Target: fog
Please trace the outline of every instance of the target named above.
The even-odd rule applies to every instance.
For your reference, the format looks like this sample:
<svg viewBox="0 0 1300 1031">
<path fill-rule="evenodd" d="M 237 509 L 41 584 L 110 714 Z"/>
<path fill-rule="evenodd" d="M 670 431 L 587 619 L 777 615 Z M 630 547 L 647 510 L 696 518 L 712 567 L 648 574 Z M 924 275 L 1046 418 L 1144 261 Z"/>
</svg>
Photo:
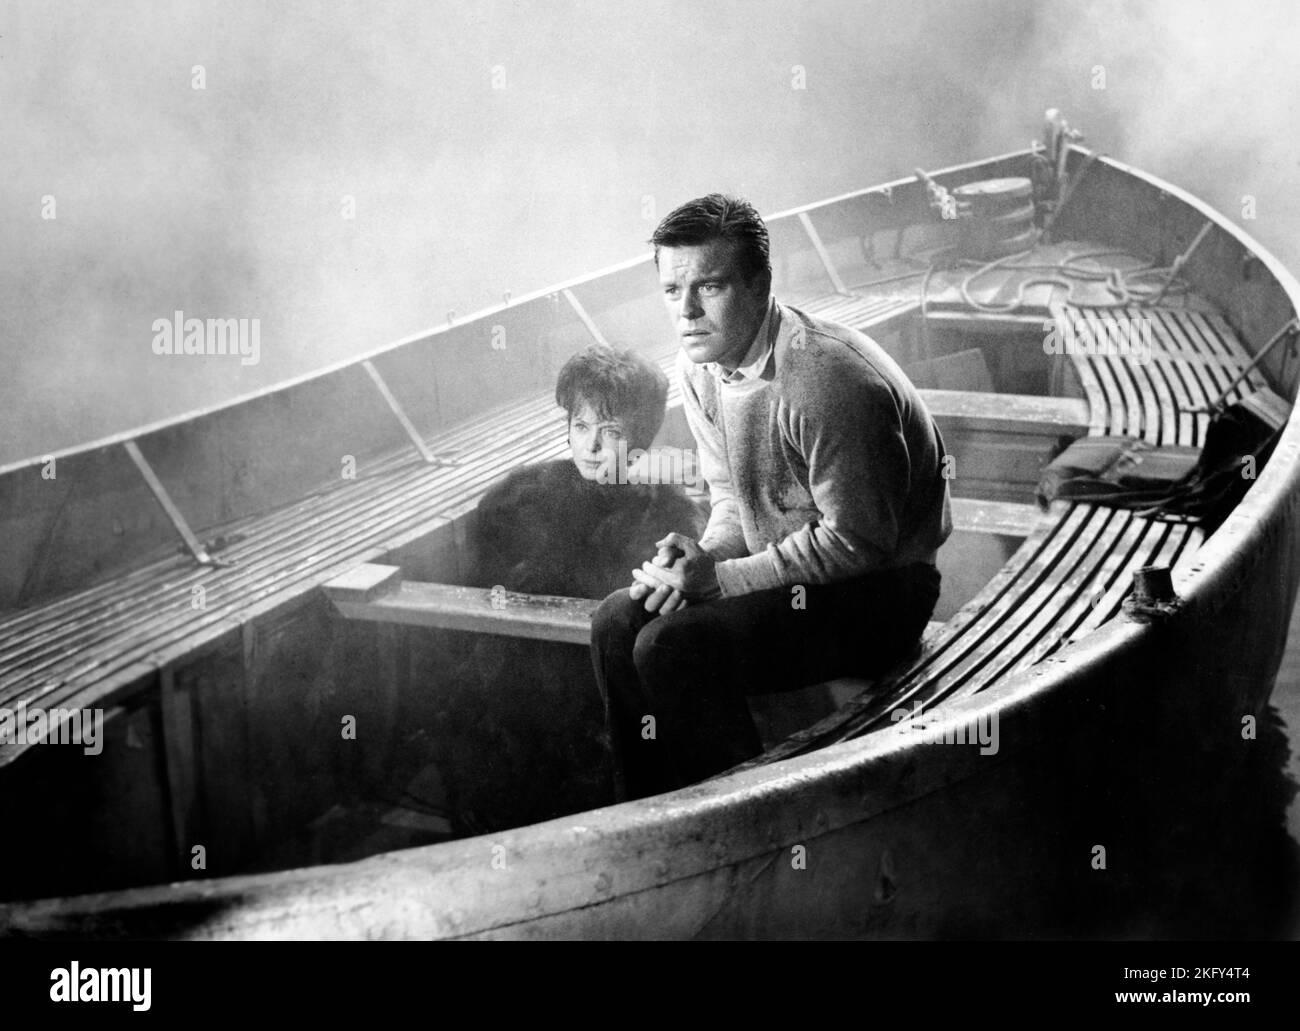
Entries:
<svg viewBox="0 0 1300 1031">
<path fill-rule="evenodd" d="M 1300 267 L 1300 202 L 1290 188 L 1300 157 L 1294 135 L 1300 98 L 1292 51 L 1300 18 L 1285 3 L 863 2 L 620 2 L 578 3 L 215 4 L 207 3 L 0 4 L 0 130 L 4 159 L 0 235 L 0 463 L 41 454 L 259 389 L 474 310 L 640 253 L 656 217 L 688 197 L 712 190 L 741 191 L 768 213 L 911 172 L 1022 147 L 1039 133 L 1043 109 L 1059 105 L 1097 148 L 1177 182 L 1231 215 L 1293 268 Z M 155 319 L 201 317 L 261 319 L 259 362 L 215 357 L 182 361 L 152 353 Z M 1243 219 L 1243 197 L 1253 197 L 1255 218 Z"/>
</svg>

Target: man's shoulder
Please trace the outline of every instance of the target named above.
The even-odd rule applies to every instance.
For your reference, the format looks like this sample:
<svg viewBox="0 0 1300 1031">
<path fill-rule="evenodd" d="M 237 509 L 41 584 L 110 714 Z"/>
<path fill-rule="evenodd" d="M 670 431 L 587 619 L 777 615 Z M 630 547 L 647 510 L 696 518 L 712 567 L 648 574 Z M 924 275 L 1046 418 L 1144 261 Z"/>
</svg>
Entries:
<svg viewBox="0 0 1300 1031">
<path fill-rule="evenodd" d="M 864 359 L 871 361 L 886 354 L 880 345 L 866 333 L 845 324 L 823 319 L 792 306 L 782 305 L 783 332 L 780 337 L 790 337 L 792 346 L 799 347 L 801 334 L 805 343 L 810 340 L 841 345 L 830 352 L 831 357 L 850 362 Z"/>
<path fill-rule="evenodd" d="M 851 340 L 868 339 L 862 332 L 848 325 L 821 318 L 792 305 L 779 304 L 783 322 L 788 319 L 803 326 L 806 331 L 837 339 L 847 339 Z"/>
<path fill-rule="evenodd" d="M 861 331 L 846 325 L 822 319 L 790 306 L 783 306 L 783 324 L 779 339 L 782 345 L 778 365 L 787 389 L 796 393 L 811 391 L 814 396 L 821 396 L 827 391 L 870 388 L 906 391 L 908 382 L 901 369 L 877 342 Z"/>
</svg>

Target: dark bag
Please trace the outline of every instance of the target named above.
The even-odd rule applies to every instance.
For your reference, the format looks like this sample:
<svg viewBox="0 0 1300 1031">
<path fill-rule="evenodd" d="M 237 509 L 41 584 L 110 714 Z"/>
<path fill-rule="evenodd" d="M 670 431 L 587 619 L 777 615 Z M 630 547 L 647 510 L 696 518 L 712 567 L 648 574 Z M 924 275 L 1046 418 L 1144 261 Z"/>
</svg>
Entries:
<svg viewBox="0 0 1300 1031">
<path fill-rule="evenodd" d="M 1288 420 L 1292 405 L 1267 388 L 1262 388 L 1218 412 L 1208 426 L 1200 461 L 1193 475 L 1172 498 L 1160 505 L 1161 514 L 1197 520 L 1209 536 L 1241 500 L 1269 458 Z"/>
<path fill-rule="evenodd" d="M 1044 469 L 1037 491 L 1039 504 L 1045 508 L 1056 499 L 1092 502 L 1127 508 L 1145 508 L 1170 496 L 1177 487 L 1189 481 L 1201 456 L 1201 448 L 1179 446 L 1157 446 L 1130 437 L 1096 436 L 1077 439 Z"/>
<path fill-rule="evenodd" d="M 1057 498 L 1135 509 L 1161 517 L 1201 523 L 1207 535 L 1213 532 L 1240 501 L 1270 455 L 1289 417 L 1291 405 L 1265 387 L 1218 412 L 1209 424 L 1203 448 L 1174 445 L 1157 446 L 1125 437 L 1088 437 L 1074 442 L 1045 468 L 1038 490 L 1038 500 L 1045 507 Z"/>
</svg>

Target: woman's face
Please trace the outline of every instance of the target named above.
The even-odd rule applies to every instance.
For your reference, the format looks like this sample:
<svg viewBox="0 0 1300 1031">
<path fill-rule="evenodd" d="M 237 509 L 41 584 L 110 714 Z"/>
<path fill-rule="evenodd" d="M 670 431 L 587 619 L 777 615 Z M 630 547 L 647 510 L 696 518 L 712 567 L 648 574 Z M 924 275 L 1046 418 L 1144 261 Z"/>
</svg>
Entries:
<svg viewBox="0 0 1300 1031">
<path fill-rule="evenodd" d="M 600 419 L 591 403 L 583 401 L 574 410 L 569 419 L 568 439 L 574 463 L 583 478 L 590 481 L 605 483 L 620 483 L 621 462 L 626 461 L 626 443 L 620 455 L 620 445 L 625 439 L 625 425 L 623 420 L 615 418 Z"/>
</svg>

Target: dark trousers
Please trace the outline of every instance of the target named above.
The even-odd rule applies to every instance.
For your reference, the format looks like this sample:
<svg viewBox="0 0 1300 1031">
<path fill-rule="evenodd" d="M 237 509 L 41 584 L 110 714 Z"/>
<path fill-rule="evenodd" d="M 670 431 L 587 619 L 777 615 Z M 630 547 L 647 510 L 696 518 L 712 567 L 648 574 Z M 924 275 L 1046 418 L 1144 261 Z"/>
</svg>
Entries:
<svg viewBox="0 0 1300 1031">
<path fill-rule="evenodd" d="M 762 749 L 745 696 L 789 690 L 841 676 L 876 676 L 914 649 L 939 598 L 940 573 L 931 565 L 917 564 L 840 583 L 796 589 L 785 587 L 690 605 L 666 616 L 649 613 L 623 589 L 605 598 L 593 618 L 592 657 L 623 779 L 624 797 L 637 798 L 697 782 L 756 756 Z"/>
</svg>

